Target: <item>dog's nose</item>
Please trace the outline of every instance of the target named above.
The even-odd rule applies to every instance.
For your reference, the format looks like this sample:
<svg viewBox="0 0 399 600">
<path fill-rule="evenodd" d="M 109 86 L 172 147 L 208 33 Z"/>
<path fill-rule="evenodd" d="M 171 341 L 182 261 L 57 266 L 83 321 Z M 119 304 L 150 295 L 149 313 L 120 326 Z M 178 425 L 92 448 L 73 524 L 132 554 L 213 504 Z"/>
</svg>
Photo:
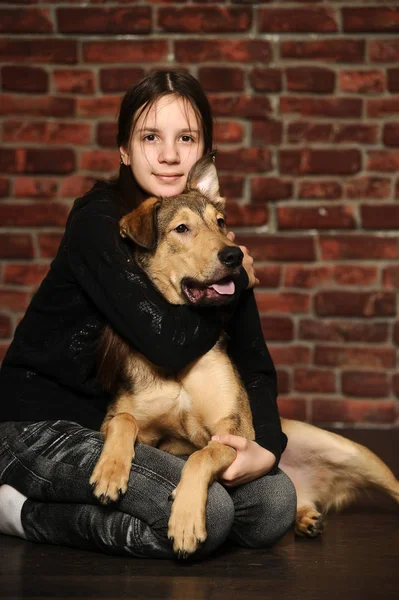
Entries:
<svg viewBox="0 0 399 600">
<path fill-rule="evenodd" d="M 242 264 L 242 260 L 244 255 L 240 248 L 235 246 L 226 246 L 218 253 L 218 257 L 221 263 L 225 265 L 230 268 L 234 268 L 239 266 Z"/>
</svg>

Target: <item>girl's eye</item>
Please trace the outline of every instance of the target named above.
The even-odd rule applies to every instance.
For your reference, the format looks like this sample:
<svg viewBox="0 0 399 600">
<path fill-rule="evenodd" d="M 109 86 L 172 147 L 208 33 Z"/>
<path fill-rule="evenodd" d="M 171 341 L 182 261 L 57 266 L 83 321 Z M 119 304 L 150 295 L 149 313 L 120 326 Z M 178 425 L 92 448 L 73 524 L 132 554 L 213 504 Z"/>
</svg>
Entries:
<svg viewBox="0 0 399 600">
<path fill-rule="evenodd" d="M 155 134 L 147 134 L 144 138 L 144 140 L 150 141 L 151 143 L 151 141 L 155 141 L 156 137 L 155 139 Z"/>
<path fill-rule="evenodd" d="M 184 224 L 181 224 L 175 228 L 175 231 L 178 233 L 184 233 L 188 231 L 188 227 Z"/>
<path fill-rule="evenodd" d="M 182 139 L 183 142 L 193 142 L 195 141 L 193 137 L 188 135 L 183 135 L 181 139 Z"/>
<path fill-rule="evenodd" d="M 217 221 L 219 227 L 221 228 L 225 227 L 225 220 L 222 218 L 218 218 Z"/>
</svg>

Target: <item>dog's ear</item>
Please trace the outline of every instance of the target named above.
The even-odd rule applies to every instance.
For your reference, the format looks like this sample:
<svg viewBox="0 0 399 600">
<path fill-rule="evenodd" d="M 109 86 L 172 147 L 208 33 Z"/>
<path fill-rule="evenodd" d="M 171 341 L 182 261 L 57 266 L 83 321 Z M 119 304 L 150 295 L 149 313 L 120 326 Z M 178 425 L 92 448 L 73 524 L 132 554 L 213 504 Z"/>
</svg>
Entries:
<svg viewBox="0 0 399 600">
<path fill-rule="evenodd" d="M 134 241 L 139 246 L 148 250 L 152 250 L 156 247 L 158 234 L 157 227 L 157 214 L 160 204 L 160 199 L 154 197 L 146 200 L 138 207 L 123 217 L 119 222 L 120 228 L 120 233 L 122 237 L 128 237 Z"/>
<path fill-rule="evenodd" d="M 216 150 L 204 156 L 195 163 L 191 168 L 188 175 L 186 186 L 186 191 L 190 191 L 197 190 L 211 199 L 216 198 L 220 196 L 219 183 L 215 162 Z"/>
</svg>

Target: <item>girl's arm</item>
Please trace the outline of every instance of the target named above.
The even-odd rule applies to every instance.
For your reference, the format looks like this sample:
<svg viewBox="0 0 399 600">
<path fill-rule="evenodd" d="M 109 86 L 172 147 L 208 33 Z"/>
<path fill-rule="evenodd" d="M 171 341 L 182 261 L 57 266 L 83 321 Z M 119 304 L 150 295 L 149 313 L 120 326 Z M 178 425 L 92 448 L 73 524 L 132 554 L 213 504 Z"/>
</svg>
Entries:
<svg viewBox="0 0 399 600">
<path fill-rule="evenodd" d="M 242 379 L 248 395 L 252 413 L 255 432 L 255 440 L 259 445 L 268 450 L 276 457 L 272 471 L 276 470 L 282 453 L 287 443 L 287 439 L 281 428 L 277 404 L 277 380 L 274 365 L 264 340 L 253 288 L 242 293 L 236 310 L 226 329 L 230 339 L 228 346 L 228 353 L 236 366 Z"/>
<path fill-rule="evenodd" d="M 191 362 L 211 349 L 219 337 L 222 329 L 222 316 L 217 309 L 199 309 L 184 305 L 170 305 L 157 291 L 144 272 L 137 267 L 129 250 L 129 243 L 121 238 L 119 232 L 119 221 L 110 201 L 104 198 L 104 202 L 93 201 L 72 213 L 67 227 L 66 242 L 70 267 L 77 282 L 114 330 L 133 347 L 156 365 L 176 373 Z M 243 290 L 249 284 L 246 274 L 243 269 L 236 288 Z"/>
</svg>

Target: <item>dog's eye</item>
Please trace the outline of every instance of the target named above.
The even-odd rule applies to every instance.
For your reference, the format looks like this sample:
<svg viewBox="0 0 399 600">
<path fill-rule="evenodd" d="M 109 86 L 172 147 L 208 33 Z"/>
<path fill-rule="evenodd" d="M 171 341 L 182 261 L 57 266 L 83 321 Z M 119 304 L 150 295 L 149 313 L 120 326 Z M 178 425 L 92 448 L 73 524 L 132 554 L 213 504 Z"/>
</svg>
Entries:
<svg viewBox="0 0 399 600">
<path fill-rule="evenodd" d="M 218 218 L 217 221 L 219 227 L 221 228 L 225 227 L 225 223 L 226 224 L 224 219 L 222 218 Z"/>
<path fill-rule="evenodd" d="M 175 231 L 178 233 L 184 233 L 188 231 L 188 227 L 184 224 L 181 224 L 175 228 Z"/>
</svg>

